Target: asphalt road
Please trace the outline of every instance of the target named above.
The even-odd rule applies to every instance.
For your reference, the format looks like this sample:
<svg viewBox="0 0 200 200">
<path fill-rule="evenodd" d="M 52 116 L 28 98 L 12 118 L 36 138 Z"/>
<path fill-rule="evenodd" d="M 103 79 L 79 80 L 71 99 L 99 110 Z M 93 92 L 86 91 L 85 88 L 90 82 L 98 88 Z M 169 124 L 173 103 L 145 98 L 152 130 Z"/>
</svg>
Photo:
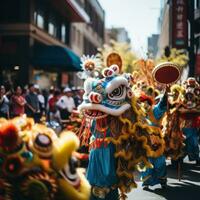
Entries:
<svg viewBox="0 0 200 200">
<path fill-rule="evenodd" d="M 186 158 L 183 163 L 181 169 L 182 167 L 181 174 L 181 181 L 178 180 L 177 175 L 177 169 L 173 169 L 170 164 L 170 161 L 167 161 L 168 165 L 167 174 L 168 172 L 168 185 L 166 189 L 162 189 L 160 185 L 155 186 L 150 188 L 146 190 L 143 190 L 142 185 L 143 184 L 139 181 L 139 177 L 137 175 L 137 180 L 138 186 L 137 188 L 132 190 L 132 192 L 128 194 L 128 200 L 200 200 L 200 166 L 195 165 L 194 162 L 190 162 Z"/>
</svg>

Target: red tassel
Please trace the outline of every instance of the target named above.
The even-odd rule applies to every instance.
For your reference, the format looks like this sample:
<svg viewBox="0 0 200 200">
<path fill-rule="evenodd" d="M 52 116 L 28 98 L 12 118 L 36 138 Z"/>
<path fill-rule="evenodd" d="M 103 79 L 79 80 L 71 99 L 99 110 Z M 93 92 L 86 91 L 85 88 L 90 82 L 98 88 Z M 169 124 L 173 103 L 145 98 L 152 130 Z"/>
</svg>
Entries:
<svg viewBox="0 0 200 200">
<path fill-rule="evenodd" d="M 5 150 L 7 151 L 11 151 L 15 149 L 18 145 L 19 139 L 19 135 L 17 127 L 14 124 L 10 123 L 5 123 L 5 124 L 1 126 L 0 133 L 0 147 Z"/>
<path fill-rule="evenodd" d="M 85 120 L 86 122 L 85 118 L 84 118 L 81 124 L 81 126 L 78 133 L 78 138 L 79 136 L 80 141 L 82 141 L 83 133 L 83 129 L 85 125 Z"/>
</svg>

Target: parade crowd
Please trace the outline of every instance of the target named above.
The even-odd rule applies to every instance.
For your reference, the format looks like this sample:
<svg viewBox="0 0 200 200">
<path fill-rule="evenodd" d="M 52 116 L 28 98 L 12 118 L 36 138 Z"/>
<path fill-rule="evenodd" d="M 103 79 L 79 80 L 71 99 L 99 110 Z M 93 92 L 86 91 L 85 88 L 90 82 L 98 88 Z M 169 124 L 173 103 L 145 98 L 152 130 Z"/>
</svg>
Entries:
<svg viewBox="0 0 200 200">
<path fill-rule="evenodd" d="M 82 98 L 84 91 L 80 87 L 71 89 L 68 87 L 62 89 L 51 87 L 49 91 L 41 91 L 39 85 L 33 84 L 29 84 L 27 88 L 22 89 L 19 85 L 14 88 L 6 91 L 5 85 L 1 85 L 0 92 L 0 117 L 7 118 L 7 119 L 12 118 L 17 116 L 21 116 L 25 114 L 29 117 L 34 118 L 35 122 L 40 122 L 43 116 L 48 121 L 54 121 L 60 122 L 68 119 L 72 111 L 77 108 L 78 105 L 82 102 Z"/>
</svg>

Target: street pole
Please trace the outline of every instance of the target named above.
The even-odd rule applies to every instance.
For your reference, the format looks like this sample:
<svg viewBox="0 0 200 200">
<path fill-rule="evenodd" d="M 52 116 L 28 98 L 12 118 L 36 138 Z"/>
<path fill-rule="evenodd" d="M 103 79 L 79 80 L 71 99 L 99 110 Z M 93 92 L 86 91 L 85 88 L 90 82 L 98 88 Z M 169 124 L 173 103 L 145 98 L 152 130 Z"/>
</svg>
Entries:
<svg viewBox="0 0 200 200">
<path fill-rule="evenodd" d="M 189 38 L 190 36 L 189 41 L 190 41 L 189 44 L 190 44 L 189 47 L 189 75 L 190 77 L 194 77 L 195 73 L 195 47 L 194 30 L 194 0 L 188 0 L 188 5 L 189 3 L 188 8 L 189 6 L 188 15 L 188 19 L 190 23 L 190 31 Z"/>
</svg>

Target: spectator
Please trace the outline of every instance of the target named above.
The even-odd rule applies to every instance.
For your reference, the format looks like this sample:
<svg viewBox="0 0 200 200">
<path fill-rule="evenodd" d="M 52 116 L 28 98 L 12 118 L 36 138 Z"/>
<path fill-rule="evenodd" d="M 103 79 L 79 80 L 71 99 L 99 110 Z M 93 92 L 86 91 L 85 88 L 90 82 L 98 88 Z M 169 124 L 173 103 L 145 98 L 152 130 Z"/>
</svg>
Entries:
<svg viewBox="0 0 200 200">
<path fill-rule="evenodd" d="M 39 101 L 37 95 L 36 96 L 35 91 L 34 84 L 29 84 L 29 92 L 26 96 L 25 98 L 27 103 L 26 104 L 26 113 L 28 117 L 30 117 L 34 118 L 35 122 L 40 122 L 40 118 Z"/>
<path fill-rule="evenodd" d="M 46 111 L 45 104 L 45 99 L 42 93 L 41 93 L 39 85 L 35 84 L 37 85 L 34 85 L 35 91 L 38 98 L 39 103 L 39 107 L 40 113 L 39 111 L 40 118 L 44 115 Z"/>
<path fill-rule="evenodd" d="M 58 100 L 57 105 L 60 110 L 61 119 L 64 120 L 68 119 L 72 111 L 75 107 L 74 99 L 72 97 L 72 92 L 70 88 L 65 88 L 63 92 L 64 92 L 64 95 Z"/>
<path fill-rule="evenodd" d="M 48 102 L 49 112 L 49 121 L 54 120 L 60 122 L 60 114 L 59 110 L 56 105 L 60 97 L 60 92 L 59 90 L 55 90 L 54 93 L 54 95 L 50 98 Z"/>
<path fill-rule="evenodd" d="M 54 86 L 51 86 L 49 90 L 49 94 L 47 96 L 47 107 L 46 108 L 48 112 L 49 110 L 49 106 L 48 102 L 53 96 L 55 90 Z"/>
<path fill-rule="evenodd" d="M 24 97 L 22 95 L 22 90 L 20 86 L 17 86 L 15 89 L 14 93 L 11 98 L 11 109 L 12 117 L 23 115 L 25 112 L 25 107 L 26 101 Z"/>
<path fill-rule="evenodd" d="M 83 98 L 84 90 L 79 87 L 76 87 L 78 88 L 74 91 L 75 97 L 74 95 L 74 100 L 76 108 L 82 103 Z"/>
<path fill-rule="evenodd" d="M 45 105 L 45 109 L 47 113 L 48 100 L 49 94 L 47 89 L 43 89 L 42 92 L 43 97 L 44 95 Z"/>
<path fill-rule="evenodd" d="M 9 100 L 6 98 L 5 93 L 5 88 L 6 87 L 2 86 L 0 88 L 0 117 L 7 118 L 8 120 L 9 116 Z"/>
<path fill-rule="evenodd" d="M 51 86 L 49 92 L 48 100 L 53 97 L 54 92 L 55 90 L 54 86 Z"/>
<path fill-rule="evenodd" d="M 25 86 L 24 87 L 22 93 L 23 97 L 25 98 L 28 93 L 28 85 L 27 85 Z"/>
<path fill-rule="evenodd" d="M 79 97 L 80 99 L 81 104 L 83 100 L 83 96 L 85 92 L 83 88 L 79 87 L 78 90 Z M 79 103 L 79 105 L 80 105 L 80 104 Z"/>
<path fill-rule="evenodd" d="M 49 99 L 48 103 L 49 107 L 49 111 L 53 113 L 56 111 L 56 104 L 60 97 L 60 91 L 59 90 L 55 90 L 54 93 L 54 95 Z"/>
<path fill-rule="evenodd" d="M 4 97 L 5 101 L 9 104 L 9 100 L 6 94 L 6 90 L 4 85 L 1 85 L 1 91 Z"/>
</svg>

